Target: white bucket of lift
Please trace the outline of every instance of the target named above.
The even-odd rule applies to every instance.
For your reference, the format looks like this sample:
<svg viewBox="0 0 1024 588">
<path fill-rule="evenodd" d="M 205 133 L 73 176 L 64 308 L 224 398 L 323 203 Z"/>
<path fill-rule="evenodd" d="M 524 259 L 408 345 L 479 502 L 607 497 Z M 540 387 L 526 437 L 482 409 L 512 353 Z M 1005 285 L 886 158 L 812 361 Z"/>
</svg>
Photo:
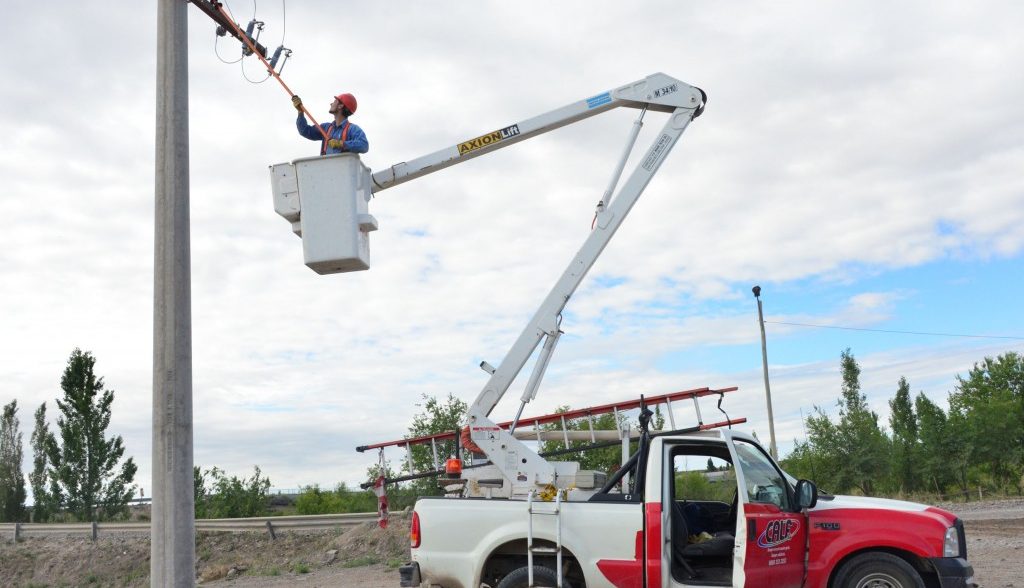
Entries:
<svg viewBox="0 0 1024 588">
<path fill-rule="evenodd" d="M 296 159 L 290 164 L 271 165 L 272 183 L 275 211 L 292 223 L 293 231 L 302 238 L 305 264 L 319 274 L 327 274 L 369 269 L 369 232 L 377 230 L 377 222 L 368 212 L 368 202 L 371 196 L 370 184 L 371 178 L 370 171 L 354 153 Z"/>
</svg>

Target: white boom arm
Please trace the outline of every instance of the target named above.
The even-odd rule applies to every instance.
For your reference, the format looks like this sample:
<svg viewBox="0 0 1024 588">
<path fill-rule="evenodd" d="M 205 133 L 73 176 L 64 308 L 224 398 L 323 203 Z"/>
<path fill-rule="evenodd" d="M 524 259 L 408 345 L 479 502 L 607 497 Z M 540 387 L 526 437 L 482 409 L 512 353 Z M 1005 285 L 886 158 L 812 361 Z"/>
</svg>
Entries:
<svg viewBox="0 0 1024 588">
<path fill-rule="evenodd" d="M 520 409 L 533 398 L 558 336 L 561 312 L 692 119 L 701 114 L 706 98 L 702 90 L 660 73 L 648 77 L 503 128 L 408 162 L 404 162 L 372 175 L 372 191 L 376 192 L 618 107 L 629 107 L 669 113 L 669 118 L 640 162 L 614 199 L 609 199 L 641 124 L 637 120 L 626 152 L 598 209 L 594 229 L 497 368 L 484 367 L 491 376 L 469 409 L 467 417 L 471 438 L 510 483 L 503 493 L 519 495 L 539 486 L 570 487 L 579 464 L 568 462 L 548 462 L 510 433 L 498 427 L 489 416 L 543 339 L 547 340 L 523 397 Z"/>
<path fill-rule="evenodd" d="M 372 192 L 377 192 L 496 150 L 619 107 L 644 108 L 651 111 L 671 113 L 678 108 L 687 108 L 699 112 L 705 98 L 702 91 L 661 73 L 656 73 L 638 81 L 596 95 L 549 112 L 502 128 L 407 162 L 398 163 L 387 169 L 374 173 L 372 177 Z"/>
</svg>

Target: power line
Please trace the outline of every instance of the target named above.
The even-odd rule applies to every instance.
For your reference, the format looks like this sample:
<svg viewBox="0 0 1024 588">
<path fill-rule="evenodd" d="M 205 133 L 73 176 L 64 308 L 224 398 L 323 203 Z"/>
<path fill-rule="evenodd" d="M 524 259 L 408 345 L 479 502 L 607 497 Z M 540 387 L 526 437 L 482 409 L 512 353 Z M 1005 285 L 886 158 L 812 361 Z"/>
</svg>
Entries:
<svg viewBox="0 0 1024 588">
<path fill-rule="evenodd" d="M 1004 336 L 982 335 L 910 331 L 847 327 L 841 326 L 798 323 L 765 320 L 764 322 L 773 324 L 814 328 L 858 331 L 877 332 L 883 333 L 951 337 L 991 339 L 1016 340 L 1024 340 L 1024 337 L 1016 336 Z"/>
</svg>

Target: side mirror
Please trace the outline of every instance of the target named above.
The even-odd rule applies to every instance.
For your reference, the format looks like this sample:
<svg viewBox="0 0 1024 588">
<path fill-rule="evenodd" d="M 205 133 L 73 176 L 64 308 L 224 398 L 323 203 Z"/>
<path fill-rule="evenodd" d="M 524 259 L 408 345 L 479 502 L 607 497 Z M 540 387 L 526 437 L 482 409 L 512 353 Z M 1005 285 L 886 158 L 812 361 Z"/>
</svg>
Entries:
<svg viewBox="0 0 1024 588">
<path fill-rule="evenodd" d="M 812 482 L 806 479 L 802 479 L 797 482 L 795 490 L 797 506 L 802 510 L 812 508 L 816 505 L 818 498 L 818 491 L 816 485 Z"/>
</svg>

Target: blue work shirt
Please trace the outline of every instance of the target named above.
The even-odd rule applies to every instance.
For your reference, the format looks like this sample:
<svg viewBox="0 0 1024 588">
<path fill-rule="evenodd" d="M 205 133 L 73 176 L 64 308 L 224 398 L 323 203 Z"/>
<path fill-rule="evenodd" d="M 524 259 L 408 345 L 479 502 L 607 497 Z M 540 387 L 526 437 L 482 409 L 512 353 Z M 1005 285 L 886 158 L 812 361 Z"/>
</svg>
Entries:
<svg viewBox="0 0 1024 588">
<path fill-rule="evenodd" d="M 351 123 L 346 119 L 339 126 L 332 122 L 319 124 L 331 139 L 341 139 L 346 126 L 349 128 L 343 149 L 326 148 L 325 154 L 334 154 L 346 152 L 355 153 L 366 153 L 368 149 L 368 142 L 364 132 L 359 126 Z M 299 113 L 296 123 L 299 134 L 308 139 L 323 142 L 323 136 L 315 125 L 308 124 L 303 113 Z"/>
</svg>

